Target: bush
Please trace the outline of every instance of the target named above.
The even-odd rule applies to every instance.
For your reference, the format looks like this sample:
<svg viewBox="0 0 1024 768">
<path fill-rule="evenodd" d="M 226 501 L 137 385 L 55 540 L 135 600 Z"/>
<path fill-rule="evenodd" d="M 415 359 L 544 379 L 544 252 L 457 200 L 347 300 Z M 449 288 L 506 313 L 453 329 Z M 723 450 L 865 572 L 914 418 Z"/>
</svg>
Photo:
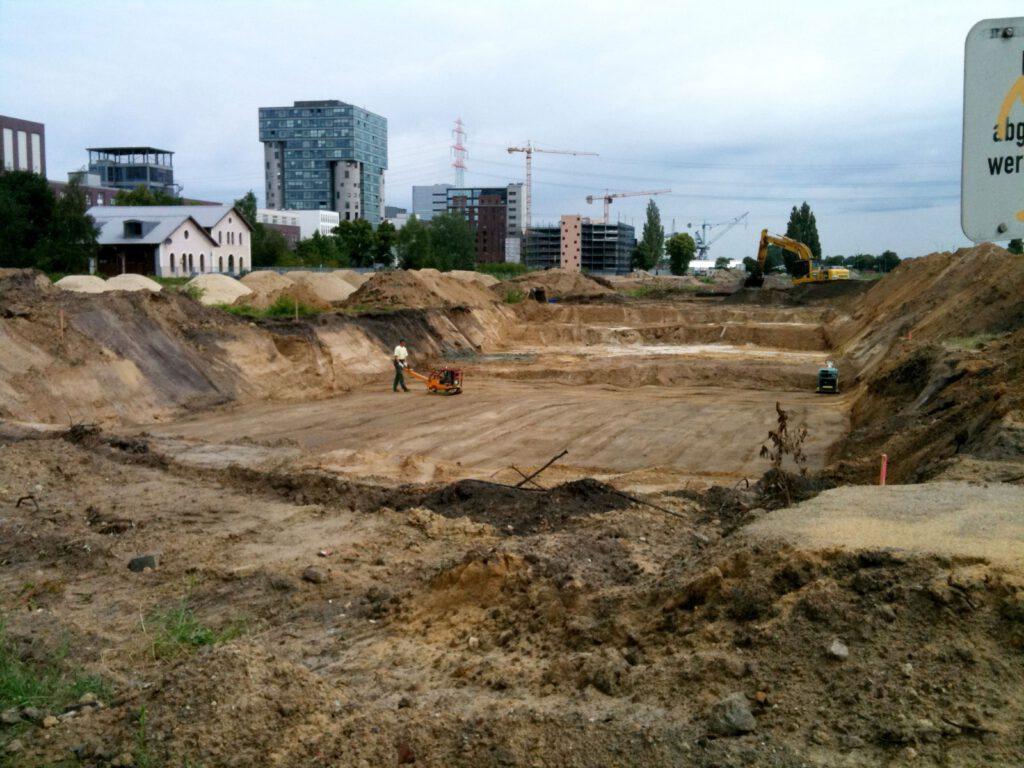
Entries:
<svg viewBox="0 0 1024 768">
<path fill-rule="evenodd" d="M 475 267 L 476 271 L 496 277 L 500 279 L 506 279 L 527 273 L 529 269 L 526 265 L 514 263 L 478 263 Z"/>
<path fill-rule="evenodd" d="M 232 315 L 244 317 L 257 318 L 275 317 L 276 318 L 293 317 L 297 314 L 302 317 L 318 314 L 320 310 L 301 303 L 296 304 L 293 298 L 281 296 L 271 305 L 265 309 L 260 309 L 247 305 L 234 305 L 221 307 Z"/>
<path fill-rule="evenodd" d="M 512 304 L 521 303 L 525 298 L 524 292 L 518 288 L 511 288 L 506 291 L 504 298 L 505 303 Z"/>
</svg>

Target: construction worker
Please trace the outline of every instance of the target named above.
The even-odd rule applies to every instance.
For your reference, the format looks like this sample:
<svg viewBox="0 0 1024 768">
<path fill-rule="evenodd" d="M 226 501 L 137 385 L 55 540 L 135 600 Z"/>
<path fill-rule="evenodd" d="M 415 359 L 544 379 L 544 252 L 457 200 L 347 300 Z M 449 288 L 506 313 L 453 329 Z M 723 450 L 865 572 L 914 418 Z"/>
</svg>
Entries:
<svg viewBox="0 0 1024 768">
<path fill-rule="evenodd" d="M 394 349 L 393 358 L 393 362 L 395 370 L 395 375 L 393 383 L 393 391 L 397 393 L 399 385 L 405 393 L 409 391 L 404 381 L 403 370 L 407 365 L 408 352 L 403 338 Z"/>
</svg>

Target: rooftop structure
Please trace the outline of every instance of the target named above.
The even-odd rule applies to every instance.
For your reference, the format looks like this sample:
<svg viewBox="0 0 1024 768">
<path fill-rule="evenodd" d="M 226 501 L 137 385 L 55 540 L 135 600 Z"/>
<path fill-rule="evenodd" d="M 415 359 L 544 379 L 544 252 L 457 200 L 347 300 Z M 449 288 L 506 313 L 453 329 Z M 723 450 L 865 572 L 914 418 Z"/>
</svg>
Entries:
<svg viewBox="0 0 1024 768">
<path fill-rule="evenodd" d="M 174 182 L 173 169 L 173 152 L 148 146 L 133 146 L 131 147 L 101 147 L 88 148 L 89 157 L 88 168 L 89 173 L 98 176 L 102 186 L 123 189 L 131 189 L 143 187 L 176 195 L 178 190 Z"/>
</svg>

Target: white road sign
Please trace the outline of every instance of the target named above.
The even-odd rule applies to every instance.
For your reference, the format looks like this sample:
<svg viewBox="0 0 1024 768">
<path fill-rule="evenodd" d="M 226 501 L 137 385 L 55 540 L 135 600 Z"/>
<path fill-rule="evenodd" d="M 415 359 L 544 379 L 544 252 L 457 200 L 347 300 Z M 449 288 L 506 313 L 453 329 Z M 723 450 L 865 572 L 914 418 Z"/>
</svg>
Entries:
<svg viewBox="0 0 1024 768">
<path fill-rule="evenodd" d="M 966 37 L 965 54 L 961 218 L 962 230 L 975 243 L 987 240 L 1000 241 L 1024 237 L 1024 17 L 983 20 L 972 28 Z"/>
</svg>

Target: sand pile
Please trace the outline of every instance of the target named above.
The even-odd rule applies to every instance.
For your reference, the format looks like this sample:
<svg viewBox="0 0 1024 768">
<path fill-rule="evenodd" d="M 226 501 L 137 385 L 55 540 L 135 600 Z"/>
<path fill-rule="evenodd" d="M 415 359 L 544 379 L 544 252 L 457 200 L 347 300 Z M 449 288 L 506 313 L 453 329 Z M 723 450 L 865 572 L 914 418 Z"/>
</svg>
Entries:
<svg viewBox="0 0 1024 768">
<path fill-rule="evenodd" d="M 106 283 L 102 278 L 92 275 L 69 275 L 62 278 L 54 284 L 62 290 L 85 293 L 101 293 L 107 290 Z"/>
<path fill-rule="evenodd" d="M 475 271 L 465 270 L 453 270 L 446 274 L 452 277 L 463 282 L 473 282 L 488 288 L 499 283 L 499 279 L 491 275 Z"/>
<path fill-rule="evenodd" d="M 416 308 L 463 306 L 468 307 L 484 307 L 492 304 L 497 300 L 491 292 L 474 282 L 465 282 L 434 269 L 418 270 L 397 270 L 375 273 L 344 302 L 349 306 L 382 306 Z"/>
<path fill-rule="evenodd" d="M 368 280 L 372 273 L 362 273 L 347 269 L 334 270 L 333 274 L 341 278 L 350 284 L 355 288 L 359 287 Z"/>
<path fill-rule="evenodd" d="M 290 271 L 287 276 L 296 283 L 304 286 L 322 301 L 328 304 L 335 304 L 343 301 L 356 290 L 356 286 L 349 282 L 342 276 L 334 272 Z"/>
<path fill-rule="evenodd" d="M 199 301 L 206 305 L 232 305 L 240 298 L 253 293 L 250 288 L 238 280 L 223 274 L 204 274 L 194 278 L 187 283 L 188 287 L 200 290 Z"/>
<path fill-rule="evenodd" d="M 560 300 L 598 297 L 612 295 L 614 291 L 602 285 L 593 279 L 581 273 L 568 271 L 560 268 L 532 272 L 502 282 L 490 289 L 503 299 L 509 290 L 518 289 L 527 295 L 533 288 L 539 288 L 545 291 L 547 298 Z"/>
<path fill-rule="evenodd" d="M 251 289 L 252 293 L 242 298 L 240 302 L 258 309 L 266 309 L 282 298 L 290 299 L 306 306 L 318 309 L 328 309 L 331 305 L 322 299 L 304 283 L 298 283 L 288 277 L 266 269 L 250 273 L 242 278 L 241 282 Z"/>
<path fill-rule="evenodd" d="M 105 292 L 118 290 L 131 291 L 136 291 L 147 290 L 153 292 L 159 292 L 163 289 L 159 283 L 143 275 L 135 274 L 121 274 L 107 280 L 105 284 Z"/>
</svg>

